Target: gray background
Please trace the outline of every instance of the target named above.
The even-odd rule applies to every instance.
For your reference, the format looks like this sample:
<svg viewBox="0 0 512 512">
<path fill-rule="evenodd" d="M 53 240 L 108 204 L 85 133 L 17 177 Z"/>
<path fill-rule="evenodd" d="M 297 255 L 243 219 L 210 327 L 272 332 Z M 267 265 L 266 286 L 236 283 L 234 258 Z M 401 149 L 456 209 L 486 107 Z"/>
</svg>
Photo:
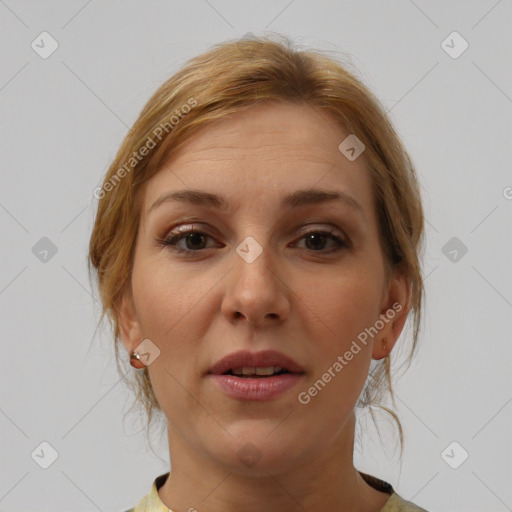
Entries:
<svg viewBox="0 0 512 512">
<path fill-rule="evenodd" d="M 419 353 L 412 367 L 395 386 L 398 410 L 406 435 L 403 465 L 393 453 L 392 425 L 388 420 L 380 422 L 386 449 L 381 448 L 378 435 L 362 414 L 363 435 L 355 456 L 356 467 L 389 481 L 402 496 L 433 511 L 512 511 L 512 460 L 511 313 L 512 304 L 510 219 L 512 210 L 511 139 L 511 1 L 310 1 L 242 2 L 218 0 L 173 1 L 0 1 L 2 65 L 0 73 L 2 182 L 0 193 L 0 217 L 2 229 L 0 292 L 2 349 L 0 421 L 1 436 L 0 511 L 121 511 L 136 504 L 148 491 L 154 478 L 168 470 L 168 443 L 154 435 L 154 454 L 146 444 L 144 432 L 134 419 L 121 421 L 130 397 L 119 380 L 107 329 L 95 331 L 100 308 L 95 291 L 91 291 L 85 260 L 95 208 L 93 194 L 127 130 L 152 92 L 188 58 L 225 39 L 274 30 L 291 36 L 296 42 L 332 51 L 345 60 L 383 102 L 418 167 L 427 216 L 427 245 L 424 261 L 427 296 Z M 52 55 L 43 60 L 30 46 L 46 30 L 60 45 Z M 470 44 L 458 58 L 451 58 L 440 44 L 455 30 Z M 44 440 L 58 452 L 58 458 L 46 470 L 39 466 L 51 453 Z M 448 40 L 453 52 L 461 49 L 461 42 Z M 451 468 L 462 460 L 463 449 L 470 455 L 457 469 Z M 44 253 L 53 244 L 58 252 Z"/>
</svg>

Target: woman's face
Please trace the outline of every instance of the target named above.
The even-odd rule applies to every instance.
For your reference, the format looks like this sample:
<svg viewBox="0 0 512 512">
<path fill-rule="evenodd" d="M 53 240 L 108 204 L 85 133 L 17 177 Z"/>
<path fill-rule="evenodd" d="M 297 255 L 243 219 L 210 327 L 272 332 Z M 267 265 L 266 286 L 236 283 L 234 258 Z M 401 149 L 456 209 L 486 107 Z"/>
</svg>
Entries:
<svg viewBox="0 0 512 512">
<path fill-rule="evenodd" d="M 391 308 L 394 303 L 405 305 L 409 296 L 406 280 L 398 276 L 387 282 L 370 179 L 363 154 L 351 162 L 337 147 L 348 135 L 327 115 L 304 105 L 264 103 L 205 128 L 188 141 L 146 185 L 132 276 L 132 295 L 123 303 L 121 321 L 124 342 L 129 352 L 147 338 L 161 351 L 148 367 L 156 397 L 168 421 L 170 442 L 239 472 L 250 471 L 254 460 L 261 471 L 291 468 L 341 444 L 369 370 L 371 358 L 384 358 L 380 340 L 386 336 L 389 352 L 401 331 L 407 307 L 400 314 Z M 281 377 L 241 377 L 211 374 L 213 366 L 226 356 L 242 350 L 254 354 L 272 349 L 294 360 L 303 372 Z M 374 338 L 360 334 L 375 325 L 383 313 L 389 319 Z M 175 239 L 175 246 L 160 244 L 178 231 L 193 229 L 199 233 Z M 315 190 L 340 194 L 337 200 L 301 192 Z M 205 199 L 195 200 L 201 193 L 218 196 L 226 208 Z M 167 194 L 183 191 L 177 199 L 164 200 Z M 352 349 L 352 357 L 343 356 Z"/>
</svg>

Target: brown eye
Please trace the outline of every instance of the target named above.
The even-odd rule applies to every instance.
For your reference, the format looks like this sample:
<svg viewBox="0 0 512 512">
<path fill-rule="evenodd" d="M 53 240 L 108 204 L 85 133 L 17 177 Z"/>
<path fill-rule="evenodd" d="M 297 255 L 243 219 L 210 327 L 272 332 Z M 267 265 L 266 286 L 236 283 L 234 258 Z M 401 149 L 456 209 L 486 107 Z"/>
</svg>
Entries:
<svg viewBox="0 0 512 512">
<path fill-rule="evenodd" d="M 208 235 L 202 233 L 196 232 L 190 232 L 190 233 L 183 235 L 179 238 L 185 239 L 185 244 L 187 249 L 192 250 L 204 249 L 205 247 L 206 240 L 208 237 Z"/>
<path fill-rule="evenodd" d="M 214 239 L 206 233 L 192 228 L 182 228 L 161 239 L 157 239 L 157 243 L 162 246 L 167 247 L 174 252 L 183 253 L 187 255 L 193 255 L 211 247 L 207 247 L 208 239 Z M 340 237 L 336 235 L 333 231 L 321 230 L 316 229 L 308 231 L 298 240 L 304 240 L 305 244 L 304 249 L 312 252 L 325 253 L 331 253 L 336 252 L 344 248 L 348 248 L 349 244 Z M 328 246 L 330 242 L 331 247 Z"/>
<path fill-rule="evenodd" d="M 198 252 L 207 248 L 207 240 L 212 237 L 206 233 L 193 229 L 181 229 L 176 232 L 172 233 L 167 237 L 162 239 L 158 239 L 158 244 L 167 247 L 174 251 L 185 253 L 191 253 Z"/>
<path fill-rule="evenodd" d="M 302 236 L 300 240 L 305 240 L 306 249 L 316 252 L 331 252 L 339 250 L 344 247 L 350 246 L 341 238 L 330 231 L 318 230 L 311 230 Z M 325 246 L 328 241 L 334 242 L 334 248 L 326 251 Z"/>
</svg>

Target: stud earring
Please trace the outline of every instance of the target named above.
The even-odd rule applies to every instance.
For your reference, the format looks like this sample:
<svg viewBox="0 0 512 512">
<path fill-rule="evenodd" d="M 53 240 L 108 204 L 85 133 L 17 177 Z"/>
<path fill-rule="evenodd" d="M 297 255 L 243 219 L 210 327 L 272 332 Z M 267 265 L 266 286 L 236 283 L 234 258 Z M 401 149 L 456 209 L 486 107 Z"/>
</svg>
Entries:
<svg viewBox="0 0 512 512">
<path fill-rule="evenodd" d="M 130 354 L 130 362 L 131 366 L 137 369 L 140 369 L 145 367 L 145 366 L 141 359 L 139 354 L 135 351 Z"/>
</svg>

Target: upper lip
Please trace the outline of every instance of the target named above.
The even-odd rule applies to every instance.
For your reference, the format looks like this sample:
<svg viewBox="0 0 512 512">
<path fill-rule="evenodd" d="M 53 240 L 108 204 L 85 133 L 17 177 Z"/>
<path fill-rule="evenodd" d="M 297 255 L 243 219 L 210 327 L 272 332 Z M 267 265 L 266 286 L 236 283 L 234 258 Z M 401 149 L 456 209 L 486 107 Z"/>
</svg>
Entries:
<svg viewBox="0 0 512 512">
<path fill-rule="evenodd" d="M 296 362 L 291 358 L 280 352 L 273 350 L 266 350 L 254 353 L 247 351 L 238 351 L 230 354 L 224 357 L 217 362 L 210 368 L 209 373 L 219 375 L 235 368 L 248 367 L 263 367 L 278 366 L 292 373 L 303 373 L 304 369 Z"/>
</svg>

